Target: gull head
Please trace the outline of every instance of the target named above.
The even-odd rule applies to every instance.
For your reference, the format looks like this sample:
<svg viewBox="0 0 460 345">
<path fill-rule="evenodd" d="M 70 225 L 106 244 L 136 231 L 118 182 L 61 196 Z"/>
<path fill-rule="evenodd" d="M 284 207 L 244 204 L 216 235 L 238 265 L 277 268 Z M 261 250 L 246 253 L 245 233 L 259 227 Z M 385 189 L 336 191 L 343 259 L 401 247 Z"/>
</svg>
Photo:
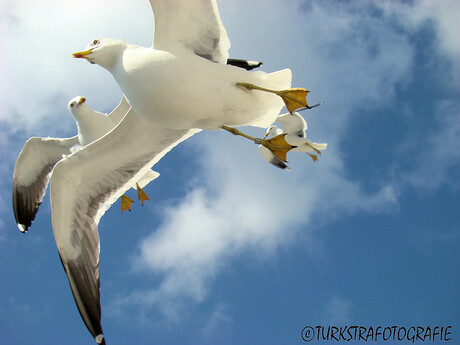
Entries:
<svg viewBox="0 0 460 345">
<path fill-rule="evenodd" d="M 109 70 L 114 65 L 116 61 L 121 55 L 127 45 L 126 43 L 120 40 L 116 39 L 106 39 L 98 40 L 96 39 L 89 43 L 84 51 L 76 52 L 71 55 L 75 58 L 82 58 L 87 60 L 93 64 L 97 64 Z"/>
<path fill-rule="evenodd" d="M 271 136 L 273 137 L 278 135 L 282 133 L 282 130 L 277 127 L 278 126 L 273 125 L 269 127 L 268 127 L 265 134 L 264 138 L 268 138 L 266 137 Z"/>
<path fill-rule="evenodd" d="M 86 98 L 81 96 L 77 96 L 70 101 L 68 105 L 68 108 L 75 119 L 79 118 L 83 112 L 83 110 L 87 108 L 88 107 L 85 102 Z"/>
</svg>

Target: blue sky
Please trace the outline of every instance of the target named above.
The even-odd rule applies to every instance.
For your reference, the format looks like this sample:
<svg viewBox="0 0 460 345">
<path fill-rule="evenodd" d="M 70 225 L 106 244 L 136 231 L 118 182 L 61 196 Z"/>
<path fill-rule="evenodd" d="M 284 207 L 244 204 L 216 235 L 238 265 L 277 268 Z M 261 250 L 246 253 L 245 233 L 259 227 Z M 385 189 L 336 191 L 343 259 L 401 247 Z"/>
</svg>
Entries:
<svg viewBox="0 0 460 345">
<path fill-rule="evenodd" d="M 201 132 L 170 152 L 154 168 L 162 175 L 145 189 L 152 200 L 142 207 L 136 202 L 131 213 L 120 214 L 118 201 L 100 221 L 102 323 L 108 344 L 303 344 L 300 332 L 306 325 L 411 326 L 452 326 L 452 342 L 460 341 L 459 201 L 460 83 L 460 4 L 456 1 L 266 1 L 219 0 L 220 13 L 232 44 L 230 56 L 264 61 L 263 70 L 269 72 L 288 67 L 293 71 L 293 85 L 310 89 L 309 102 L 327 101 L 323 106 L 303 113 L 309 125 L 308 135 L 312 140 L 330 144 L 317 163 L 301 154 L 289 153 L 290 173 L 272 167 L 259 156 L 256 145 L 222 132 Z M 55 1 L 5 1 L 0 6 L 0 28 L 8 33 L 2 40 L 0 111 L 1 174 L 0 245 L 0 342 L 8 345 L 51 344 L 94 344 L 78 313 L 53 239 L 48 196 L 26 236 L 17 231 L 11 205 L 12 173 L 16 157 L 30 136 L 69 137 L 77 132 L 66 105 L 71 98 L 82 94 L 93 108 L 109 113 L 118 103 L 121 93 L 106 70 L 69 57 L 95 38 L 115 37 L 146 46 L 152 43 L 153 18 L 148 1 L 110 1 L 66 3 Z M 260 137 L 264 130 L 248 129 L 249 133 Z"/>
</svg>

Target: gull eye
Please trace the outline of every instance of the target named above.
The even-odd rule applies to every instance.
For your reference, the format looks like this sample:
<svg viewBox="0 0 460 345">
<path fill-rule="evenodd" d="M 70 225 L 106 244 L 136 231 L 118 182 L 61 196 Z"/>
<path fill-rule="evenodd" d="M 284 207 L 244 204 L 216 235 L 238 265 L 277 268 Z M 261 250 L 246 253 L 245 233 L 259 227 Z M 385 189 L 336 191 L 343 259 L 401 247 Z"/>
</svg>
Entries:
<svg viewBox="0 0 460 345">
<path fill-rule="evenodd" d="M 93 43 L 93 45 L 97 45 L 101 43 L 100 42 L 99 40 L 94 40 Z"/>
<path fill-rule="evenodd" d="M 75 104 L 75 102 L 72 102 L 70 105 L 71 108 L 73 108 Z"/>
</svg>

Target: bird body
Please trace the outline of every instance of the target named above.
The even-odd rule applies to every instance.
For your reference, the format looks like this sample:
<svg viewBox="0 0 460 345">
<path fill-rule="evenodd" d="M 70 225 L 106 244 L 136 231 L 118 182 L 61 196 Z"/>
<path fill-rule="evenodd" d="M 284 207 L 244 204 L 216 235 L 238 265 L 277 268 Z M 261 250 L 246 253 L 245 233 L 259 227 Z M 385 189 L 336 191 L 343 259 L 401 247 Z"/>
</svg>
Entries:
<svg viewBox="0 0 460 345">
<path fill-rule="evenodd" d="M 269 74 L 261 71 L 251 72 L 226 64 L 218 64 L 186 51 L 172 52 L 131 45 L 117 39 L 103 39 L 96 45 L 87 47 L 91 50 L 90 61 L 100 65 L 111 72 L 130 104 L 138 115 L 166 128 L 182 129 L 197 128 L 212 130 L 219 130 L 222 125 L 233 126 L 254 125 L 252 126 L 266 127 L 276 119 L 283 105 L 282 99 L 273 94 L 251 92 L 235 85 L 240 82 L 257 84 L 267 88 L 282 89 L 290 87 L 291 81 L 291 71 L 287 69 Z"/>
</svg>

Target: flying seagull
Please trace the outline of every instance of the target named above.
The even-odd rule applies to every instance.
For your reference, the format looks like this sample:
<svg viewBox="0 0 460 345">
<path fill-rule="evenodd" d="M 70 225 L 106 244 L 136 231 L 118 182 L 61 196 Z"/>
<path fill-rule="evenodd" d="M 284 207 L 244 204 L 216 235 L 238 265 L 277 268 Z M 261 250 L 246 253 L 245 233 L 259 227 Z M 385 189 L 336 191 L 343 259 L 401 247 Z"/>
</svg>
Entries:
<svg viewBox="0 0 460 345">
<path fill-rule="evenodd" d="M 84 51 L 72 54 L 77 58 L 83 58 L 108 70 L 117 82 L 132 107 L 140 116 L 166 128 L 184 129 L 197 128 L 212 130 L 221 129 L 225 126 L 239 126 L 248 125 L 266 128 L 274 121 L 284 104 L 290 112 L 306 105 L 307 89 L 290 89 L 292 71 L 288 69 L 268 74 L 260 71 L 250 72 L 226 64 L 230 43 L 220 17 L 215 0 L 191 0 L 186 2 L 179 0 L 149 0 L 155 16 L 155 32 L 153 46 L 148 48 L 132 45 L 117 39 L 96 39 L 89 44 Z"/>
<path fill-rule="evenodd" d="M 81 146 L 85 146 L 106 134 L 116 126 L 126 114 L 130 107 L 123 95 L 119 107 L 120 109 L 109 116 L 94 110 L 86 104 L 86 98 L 79 96 L 71 100 L 68 107 L 77 124 L 78 136 Z M 142 188 L 159 176 L 159 172 L 149 171 L 131 188 L 137 190 L 138 198 L 142 204 L 149 198 Z M 121 211 L 130 210 L 133 200 L 125 195 L 121 195 Z"/>
<path fill-rule="evenodd" d="M 327 146 L 327 143 L 317 143 L 313 142 L 307 138 L 306 131 L 308 127 L 307 123 L 303 117 L 297 112 L 280 115 L 275 121 L 282 125 L 282 133 L 286 142 L 293 147 L 292 152 L 303 152 L 307 154 L 316 162 L 318 158 L 316 154 L 309 154 L 313 151 L 320 155 L 321 155 L 321 150 L 326 150 Z M 276 131 L 276 126 L 272 127 L 272 131 Z"/>
<path fill-rule="evenodd" d="M 64 157 L 55 166 L 50 181 L 50 192 L 53 230 L 61 260 L 69 281 L 74 298 L 83 320 L 98 344 L 105 344 L 101 324 L 99 269 L 99 256 L 100 246 L 97 226 L 101 217 L 110 206 L 137 181 L 141 178 L 168 152 L 179 143 L 201 130 L 197 129 L 181 130 L 169 129 L 156 125 L 140 117 L 131 109 L 117 127 L 101 138 L 71 155 Z"/>
<path fill-rule="evenodd" d="M 252 72 L 228 64 L 228 49 L 230 44 L 218 12 L 216 0 L 150 0 L 155 17 L 155 34 L 153 48 L 145 48 L 131 45 L 116 39 L 105 39 L 92 41 L 85 51 L 73 54 L 77 58 L 84 58 L 107 69 L 113 75 L 132 108 L 117 127 L 105 136 L 62 160 L 55 166 L 50 185 L 53 227 L 57 245 L 76 302 L 83 320 L 98 344 L 105 344 L 100 321 L 101 313 L 99 298 L 99 241 L 97 225 L 101 217 L 114 201 L 172 148 L 202 129 L 217 130 L 231 126 L 251 125 L 265 128 L 275 120 L 284 104 L 290 111 L 306 106 L 307 89 L 289 89 L 291 82 L 291 73 L 288 69 L 269 74 L 260 71 Z M 114 148 L 113 142 L 119 143 L 119 147 Z M 116 154 L 117 160 L 111 159 Z"/>
<path fill-rule="evenodd" d="M 44 196 L 49 179 L 55 164 L 65 156 L 69 155 L 103 136 L 115 127 L 126 114 L 130 107 L 124 97 L 116 108 L 108 115 L 95 111 L 87 105 L 85 97 L 77 96 L 68 103 L 68 108 L 77 123 L 78 135 L 70 138 L 54 138 L 32 137 L 24 145 L 16 161 L 13 176 L 13 208 L 17 225 L 21 232 L 26 232 L 34 220 Z M 160 175 L 156 172 L 148 171 L 138 182 L 139 187 L 141 188 Z"/>
</svg>

